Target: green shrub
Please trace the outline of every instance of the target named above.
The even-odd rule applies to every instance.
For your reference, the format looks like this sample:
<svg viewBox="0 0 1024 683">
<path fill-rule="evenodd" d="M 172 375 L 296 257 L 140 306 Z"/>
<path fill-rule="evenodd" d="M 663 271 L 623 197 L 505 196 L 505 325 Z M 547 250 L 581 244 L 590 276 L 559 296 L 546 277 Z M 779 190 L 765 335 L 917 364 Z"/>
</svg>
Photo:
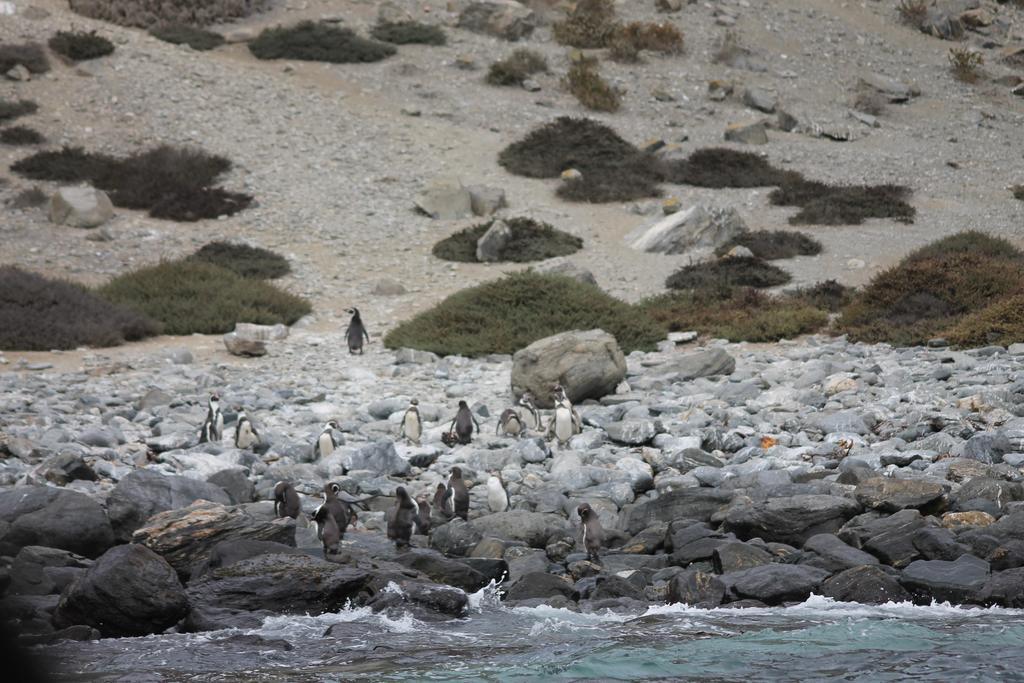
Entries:
<svg viewBox="0 0 1024 683">
<path fill-rule="evenodd" d="M 768 342 L 792 338 L 817 331 L 824 327 L 829 319 L 826 312 L 804 301 L 782 297 L 771 297 L 752 289 L 736 289 L 722 297 L 711 295 L 705 290 L 670 292 L 641 302 L 638 307 L 659 324 L 672 331 L 697 330 L 702 334 L 731 341 Z"/>
<path fill-rule="evenodd" d="M 380 22 L 371 31 L 371 36 L 380 41 L 397 45 L 412 44 L 419 44 L 439 46 L 445 45 L 447 41 L 444 31 L 438 26 L 425 24 L 414 21 L 404 21 L 400 22 Z"/>
<path fill-rule="evenodd" d="M 616 17 L 613 0 L 580 0 L 566 19 L 553 24 L 552 29 L 555 40 L 561 44 L 579 48 L 600 48 L 607 47 L 620 27 Z"/>
<path fill-rule="evenodd" d="M 396 53 L 396 48 L 391 44 L 374 41 L 356 35 L 351 29 L 338 27 L 328 23 L 304 21 L 290 27 L 267 28 L 253 41 L 248 44 L 250 50 L 257 59 L 289 59 L 335 63 L 363 63 L 380 61 Z"/>
<path fill-rule="evenodd" d="M 215 241 L 205 245 L 195 252 L 191 258 L 217 265 L 232 271 L 241 276 L 256 279 L 274 279 L 283 277 L 292 271 L 286 258 L 272 251 L 243 244 Z"/>
<path fill-rule="evenodd" d="M 753 153 L 725 148 L 705 148 L 694 151 L 687 159 L 666 163 L 664 173 L 668 182 L 711 188 L 744 188 L 776 186 L 788 181 L 802 178 L 799 174 L 791 171 L 784 171 L 774 167 L 764 158 Z"/>
<path fill-rule="evenodd" d="M 952 344 L 963 347 L 974 347 L 998 344 L 1004 346 L 1016 343 L 1024 342 L 1024 293 L 1019 293 L 996 301 L 976 312 L 965 316 L 956 324 L 941 332 L 941 336 L 947 339 Z"/>
<path fill-rule="evenodd" d="M 597 111 L 610 112 L 618 111 L 621 106 L 621 93 L 605 81 L 599 72 L 598 61 L 594 58 L 583 58 L 576 61 L 571 65 L 563 83 L 570 93 L 586 108 Z"/>
<path fill-rule="evenodd" d="M 520 48 L 504 59 L 491 64 L 486 79 L 487 83 L 498 86 L 520 85 L 532 75 L 548 71 L 548 64 L 543 55 L 528 49 Z"/>
<path fill-rule="evenodd" d="M 972 255 L 984 258 L 1020 260 L 1024 260 L 1024 253 L 1005 238 L 999 237 L 975 230 L 956 233 L 940 239 L 912 252 L 905 257 L 906 262 L 931 259 L 948 256 L 955 256 Z"/>
<path fill-rule="evenodd" d="M 0 121 L 4 121 L 13 120 L 22 116 L 29 115 L 37 111 L 38 105 L 33 101 L 25 100 L 11 101 L 0 98 Z"/>
<path fill-rule="evenodd" d="M 596 287 L 564 277 L 523 272 L 457 292 L 433 308 L 397 326 L 384 338 L 385 345 L 390 348 L 410 347 L 445 355 L 481 356 L 494 353 L 513 353 L 539 339 L 565 331 L 600 328 L 615 336 L 623 351 L 650 350 L 664 337 L 664 330 L 641 310 L 608 295 Z"/>
<path fill-rule="evenodd" d="M 820 254 L 823 247 L 819 241 L 804 233 L 791 231 L 775 231 L 762 230 L 744 232 L 715 251 L 720 256 L 727 254 L 733 247 L 740 246 L 748 248 L 756 258 L 764 260 L 774 260 L 791 258 L 798 255 L 810 256 Z"/>
<path fill-rule="evenodd" d="M 69 0 L 72 11 L 84 16 L 111 22 L 119 25 L 146 29 L 163 24 L 178 24 L 201 26 L 242 18 L 271 6 L 271 0 Z"/>
<path fill-rule="evenodd" d="M 785 284 L 791 280 L 791 276 L 784 270 L 755 258 L 745 257 L 735 257 L 685 266 L 667 278 L 666 287 L 670 289 L 685 289 L 706 290 L 714 292 L 727 292 L 737 287 L 746 287 L 765 288 Z"/>
<path fill-rule="evenodd" d="M 0 350 L 47 351 L 53 349 L 72 349 L 82 346 L 102 347 L 115 345 L 159 334 L 159 326 L 153 321 L 128 309 L 108 302 L 79 285 L 64 281 L 51 279 L 11 266 L 0 266 Z"/>
<path fill-rule="evenodd" d="M 31 208 L 37 208 L 45 204 L 49 201 L 48 195 L 39 188 L 35 186 L 21 191 L 14 197 L 8 201 L 8 205 L 12 208 L 21 210 Z"/>
<path fill-rule="evenodd" d="M 63 148 L 58 151 L 41 152 L 19 161 L 11 166 L 12 171 L 30 179 L 69 182 L 86 182 L 109 193 L 112 203 L 123 208 L 148 210 L 153 217 L 182 221 L 194 221 L 237 213 L 248 206 L 252 199 L 249 195 L 231 192 L 212 186 L 220 175 L 231 169 L 231 162 L 223 157 L 209 154 L 200 150 L 163 145 L 122 159 L 102 154 L 88 153 L 80 148 Z"/>
<path fill-rule="evenodd" d="M 78 31 L 58 31 L 49 41 L 49 46 L 55 52 L 62 55 L 75 62 L 94 59 L 112 54 L 115 49 L 114 44 L 104 37 L 97 35 L 95 31 L 90 32 Z"/>
<path fill-rule="evenodd" d="M 22 126 L 13 126 L 0 130 L 0 143 L 11 145 L 33 145 L 45 142 L 45 138 L 37 131 L 31 128 Z"/>
<path fill-rule="evenodd" d="M 199 51 L 206 51 L 214 49 L 224 44 L 225 40 L 224 36 L 218 33 L 182 24 L 163 24 L 150 29 L 149 33 L 153 36 L 162 41 L 174 44 L 187 44 L 193 49 Z"/>
<path fill-rule="evenodd" d="M 816 308 L 831 312 L 837 312 L 852 301 L 855 292 L 853 288 L 842 285 L 833 279 L 821 282 L 807 287 L 799 288 L 785 293 L 791 299 L 805 303 Z"/>
<path fill-rule="evenodd" d="M 32 74 L 45 73 L 51 69 L 43 47 L 37 43 L 26 43 L 24 44 L 0 44 L 0 74 L 4 74 L 18 65 L 22 65 Z"/>
<path fill-rule="evenodd" d="M 819 182 L 799 179 L 784 184 L 769 194 L 771 204 L 785 206 L 798 206 L 802 209 L 788 220 L 790 224 L 857 225 L 870 218 L 891 218 L 899 222 L 913 223 L 917 211 L 905 201 L 911 192 L 908 187 L 890 184 L 871 186 L 834 186 Z"/>
<path fill-rule="evenodd" d="M 502 251 L 500 262 L 529 262 L 573 254 L 582 248 L 583 240 L 577 236 L 555 229 L 549 224 L 522 217 L 518 217 L 505 220 L 512 233 L 511 238 Z M 444 260 L 462 262 L 477 262 L 476 253 L 477 242 L 493 224 L 493 220 L 456 232 L 433 246 L 433 255 Z"/>
<path fill-rule="evenodd" d="M 292 324 L 312 310 L 306 300 L 288 293 L 264 281 L 245 278 L 225 268 L 193 259 L 164 262 L 119 276 L 98 290 L 99 294 L 110 301 L 133 309 L 163 323 L 165 333 L 179 335 L 196 333 L 215 334 L 231 331 L 237 322 L 264 324 Z"/>
</svg>

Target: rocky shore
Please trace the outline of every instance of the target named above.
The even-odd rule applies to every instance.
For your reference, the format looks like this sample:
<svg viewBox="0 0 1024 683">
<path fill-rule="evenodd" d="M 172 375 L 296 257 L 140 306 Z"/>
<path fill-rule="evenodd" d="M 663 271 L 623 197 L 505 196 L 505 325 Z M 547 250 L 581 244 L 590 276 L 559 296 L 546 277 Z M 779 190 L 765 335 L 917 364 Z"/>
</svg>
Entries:
<svg viewBox="0 0 1024 683">
<path fill-rule="evenodd" d="M 506 356 L 472 360 L 405 350 L 349 357 L 340 336 L 297 331 L 260 360 L 197 361 L 183 348 L 113 363 L 101 356 L 88 357 L 80 371 L 51 372 L 10 365 L 0 377 L 0 557 L 0 607 L 28 642 L 258 626 L 267 615 L 328 613 L 350 603 L 432 619 L 459 617 L 470 594 L 495 581 L 507 604 L 547 604 L 586 611 L 674 601 L 707 608 L 782 605 L 816 594 L 851 602 L 943 602 L 1024 607 L 1024 347 L 993 347 L 964 352 L 940 348 L 897 349 L 823 337 L 773 345 L 664 343 L 657 353 L 628 355 L 615 393 L 577 403 L 584 429 L 563 448 L 535 433 L 519 439 L 495 436 L 496 417 L 513 403 L 513 360 Z M 429 498 L 455 465 L 461 468 L 470 493 L 469 521 L 434 515 L 430 536 L 413 535 L 412 548 L 398 550 L 385 536 L 385 516 L 398 486 Z M 329 562 L 307 520 L 329 480 L 357 498 L 373 497 Z M 440 439 L 462 398 L 482 422 L 470 445 L 445 446 Z M 587 560 L 576 507 L 586 502 L 597 512 L 606 534 L 598 563 Z M 224 442 L 196 444 L 208 396 L 219 391 L 227 416 Z M 297 520 L 275 517 L 272 488 L 281 479 L 294 483 L 305 511 Z M 417 398 L 427 427 L 420 447 L 398 440 L 399 422 L 410 398 Z M 264 439 L 255 452 L 232 447 L 235 407 L 243 408 Z M 313 442 L 329 419 L 338 421 L 340 446 L 329 456 L 313 460 Z M 491 512 L 485 482 L 498 474 L 508 491 L 510 511 Z"/>
</svg>

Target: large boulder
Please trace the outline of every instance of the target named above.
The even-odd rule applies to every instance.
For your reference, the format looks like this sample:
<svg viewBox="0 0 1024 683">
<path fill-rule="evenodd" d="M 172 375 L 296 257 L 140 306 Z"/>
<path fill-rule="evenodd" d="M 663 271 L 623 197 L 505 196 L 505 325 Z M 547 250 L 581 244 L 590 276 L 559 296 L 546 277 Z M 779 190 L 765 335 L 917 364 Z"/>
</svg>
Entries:
<svg viewBox="0 0 1024 683">
<path fill-rule="evenodd" d="M 1024 608 L 1024 568 L 1016 568 L 993 574 L 978 594 L 978 602 L 985 605 L 996 605 L 1009 608 Z"/>
<path fill-rule="evenodd" d="M 93 564 L 91 560 L 66 550 L 37 546 L 26 546 L 20 550 L 10 566 L 9 573 L 10 584 L 6 591 L 15 595 L 42 595 L 59 593 L 76 578 Z"/>
<path fill-rule="evenodd" d="M 61 598 L 53 620 L 60 627 L 81 624 L 94 627 L 107 637 L 128 637 L 159 633 L 178 622 L 188 610 L 188 599 L 174 569 L 161 557 L 145 547 L 135 544 L 116 546 L 104 554 L 80 577 L 71 585 Z"/>
<path fill-rule="evenodd" d="M 522 542 L 533 548 L 545 548 L 552 537 L 571 534 L 572 530 L 567 520 L 562 516 L 555 514 L 531 512 L 519 510 L 489 514 L 472 520 L 471 525 L 479 531 L 482 536 Z"/>
<path fill-rule="evenodd" d="M 940 502 L 944 494 L 944 489 L 941 483 L 914 479 L 898 479 L 887 477 L 875 477 L 859 483 L 854 492 L 858 501 L 867 509 L 876 509 L 882 512 L 890 513 L 909 508 L 920 509 Z"/>
<path fill-rule="evenodd" d="M 120 480 L 108 496 L 107 509 L 117 542 L 129 542 L 134 531 L 145 524 L 148 519 L 157 513 L 185 507 L 200 499 L 227 505 L 233 501 L 221 487 L 200 480 L 182 476 L 163 474 L 154 470 L 140 469 L 132 472 Z"/>
<path fill-rule="evenodd" d="M 720 578 L 739 599 L 755 599 L 769 605 L 774 605 L 786 602 L 806 600 L 822 583 L 829 575 L 828 571 L 813 567 L 787 564 L 768 564 L 724 575 Z"/>
<path fill-rule="evenodd" d="M 627 533 L 635 534 L 657 522 L 669 522 L 679 519 L 690 519 L 698 521 L 709 521 L 714 513 L 731 501 L 733 496 L 733 492 L 710 488 L 687 488 L 666 492 L 654 499 L 624 506 L 620 514 L 620 528 Z"/>
<path fill-rule="evenodd" d="M 116 542 L 110 523 L 102 507 L 93 499 L 76 491 L 44 486 L 26 486 L 0 492 L 0 521 L 7 524 L 0 524 L 0 555 L 16 555 L 19 549 L 26 546 L 43 546 L 63 549 L 91 558 L 99 557 Z"/>
<path fill-rule="evenodd" d="M 686 570 L 673 577 L 669 584 L 668 593 L 668 601 L 672 603 L 679 603 L 709 609 L 716 607 L 722 603 L 725 595 L 726 587 L 717 577 L 712 574 L 697 570 Z"/>
<path fill-rule="evenodd" d="M 276 542 L 295 547 L 295 520 L 289 518 L 263 519 L 253 516 L 242 506 L 229 507 L 204 501 L 198 501 L 185 508 L 159 513 L 151 518 L 146 525 L 133 533 L 133 541 L 145 545 L 164 557 L 178 572 L 186 580 L 190 574 L 191 568 L 209 557 L 213 548 L 222 541 L 247 539 Z"/>
<path fill-rule="evenodd" d="M 234 539 L 220 542 L 213 546 L 208 556 L 201 559 L 190 568 L 190 580 L 194 580 L 214 570 L 232 565 L 244 560 L 262 555 L 273 554 L 304 554 L 303 550 L 277 542 L 246 539 Z"/>
<path fill-rule="evenodd" d="M 459 518 L 455 518 L 447 523 L 433 528 L 430 535 L 430 546 L 447 556 L 461 557 L 468 554 L 484 537 L 475 526 Z"/>
<path fill-rule="evenodd" d="M 113 204 L 107 194 L 101 190 L 86 186 L 80 187 L 62 187 L 50 198 L 48 210 L 49 220 L 54 224 L 83 228 L 93 228 L 99 226 L 113 218 L 114 212 Z"/>
<path fill-rule="evenodd" d="M 435 582 L 457 587 L 467 592 L 475 592 L 487 584 L 490 580 L 485 575 L 463 562 L 449 559 L 435 550 L 415 548 L 396 556 L 395 561 L 400 564 L 421 572 Z"/>
<path fill-rule="evenodd" d="M 512 392 L 517 396 L 529 390 L 533 394 L 539 407 L 553 408 L 551 389 L 556 384 L 562 384 L 570 400 L 576 403 L 589 398 L 598 399 L 613 392 L 626 375 L 626 364 L 624 356 L 615 338 L 601 329 L 585 331 L 573 330 L 536 341 L 514 354 L 511 375 Z"/>
<path fill-rule="evenodd" d="M 905 602 L 910 600 L 910 596 L 895 577 L 876 565 L 864 565 L 850 568 L 835 575 L 828 579 L 821 585 L 820 594 L 838 601 L 868 604 L 883 604 L 889 602 Z"/>
<path fill-rule="evenodd" d="M 878 559 L 868 553 L 850 546 L 833 534 L 817 534 L 806 541 L 803 547 L 804 555 L 799 563 L 821 568 L 834 573 L 858 566 L 878 564 Z"/>
<path fill-rule="evenodd" d="M 633 249 L 652 253 L 673 254 L 681 254 L 696 248 L 715 249 L 729 242 L 747 229 L 744 222 L 735 209 L 708 209 L 698 204 L 688 210 L 671 214 L 638 233 L 633 233 L 627 237 Z"/>
<path fill-rule="evenodd" d="M 834 533 L 842 527 L 846 521 L 860 511 L 859 503 L 851 499 L 837 496 L 812 494 L 770 499 L 745 505 L 732 507 L 726 514 L 723 527 L 745 540 L 758 536 L 764 540 L 801 545 L 813 535 L 825 533 Z"/>
<path fill-rule="evenodd" d="M 900 582 L 914 597 L 917 602 L 929 603 L 933 600 L 946 601 L 956 604 L 977 601 L 980 592 L 989 579 L 990 573 L 989 563 L 974 556 L 965 555 L 954 561 L 929 560 L 918 560 L 910 563 L 903 571 Z"/>
<path fill-rule="evenodd" d="M 532 10 L 520 3 L 512 0 L 475 0 L 467 5 L 460 13 L 457 26 L 463 29 L 513 41 L 529 36 L 537 25 L 537 18 Z"/>
<path fill-rule="evenodd" d="M 557 576 L 543 572 L 533 572 L 523 576 L 517 580 L 505 591 L 504 599 L 508 601 L 515 601 L 560 596 L 571 600 L 575 598 L 575 590 L 572 584 Z"/>
<path fill-rule="evenodd" d="M 368 470 L 374 472 L 378 476 L 403 476 L 409 473 L 410 467 L 409 462 L 399 456 L 392 441 L 386 438 L 371 444 L 366 444 L 345 457 L 345 463 L 349 470 Z"/>
<path fill-rule="evenodd" d="M 655 365 L 652 369 L 658 374 L 672 375 L 675 381 L 686 381 L 702 377 L 729 375 L 734 372 L 736 365 L 735 359 L 722 348 L 712 348 L 691 353 L 670 355 L 667 359 Z"/>
</svg>

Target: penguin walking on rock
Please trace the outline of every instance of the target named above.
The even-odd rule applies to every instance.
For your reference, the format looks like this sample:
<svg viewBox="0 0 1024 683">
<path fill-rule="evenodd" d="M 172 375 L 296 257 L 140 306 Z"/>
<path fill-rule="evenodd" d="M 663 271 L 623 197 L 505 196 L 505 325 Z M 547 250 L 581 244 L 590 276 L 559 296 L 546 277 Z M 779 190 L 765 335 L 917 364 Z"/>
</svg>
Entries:
<svg viewBox="0 0 1024 683">
<path fill-rule="evenodd" d="M 220 399 L 218 393 L 212 393 L 208 402 L 208 412 L 201 429 L 199 443 L 216 443 L 221 441 L 223 437 L 224 418 L 220 408 Z"/>
<path fill-rule="evenodd" d="M 400 438 L 405 438 L 409 443 L 419 446 L 422 433 L 422 422 L 418 407 L 418 400 L 414 398 L 410 400 L 410 404 L 402 418 L 400 434 Z"/>
<path fill-rule="evenodd" d="M 504 434 L 515 438 L 522 436 L 526 428 L 518 411 L 513 408 L 508 408 L 500 415 L 496 429 L 496 435 L 500 435 Z"/>
<path fill-rule="evenodd" d="M 318 538 L 322 541 L 325 559 L 332 555 L 336 555 L 339 551 L 340 543 L 343 536 L 343 532 L 339 526 L 335 518 L 325 506 L 320 506 L 315 512 L 313 518 L 317 525 L 318 531 Z"/>
<path fill-rule="evenodd" d="M 358 353 L 362 356 L 364 341 L 369 344 L 369 335 L 362 321 L 360 313 L 357 308 L 353 307 L 345 311 L 352 316 L 346 331 L 346 338 L 350 354 Z"/>
<path fill-rule="evenodd" d="M 352 512 L 348 503 L 339 498 L 339 494 L 343 491 L 337 483 L 331 482 L 325 485 L 323 492 L 324 502 L 313 512 L 313 519 L 318 523 L 318 538 L 323 539 L 326 519 L 323 514 L 328 514 L 333 520 L 337 526 L 339 534 L 339 542 L 343 538 L 352 518 Z"/>
<path fill-rule="evenodd" d="M 450 519 L 454 514 L 451 504 L 451 500 L 448 496 L 448 487 L 443 483 L 439 483 L 436 489 L 433 501 L 434 508 L 445 517 Z"/>
<path fill-rule="evenodd" d="M 404 487 L 400 486 L 396 490 L 396 499 L 395 504 L 387 513 L 387 537 L 395 542 L 398 548 L 410 546 L 410 540 L 414 524 L 419 516 L 419 510 L 416 502 L 409 495 Z"/>
<path fill-rule="evenodd" d="M 252 423 L 241 408 L 237 408 L 237 419 L 235 429 L 234 441 L 235 447 L 244 450 L 248 450 L 260 445 L 261 441 L 260 435 Z"/>
<path fill-rule="evenodd" d="M 572 436 L 579 434 L 582 430 L 582 422 L 579 414 L 569 400 L 564 389 L 561 385 L 555 385 L 552 392 L 555 405 L 555 410 L 548 426 L 548 438 L 554 437 L 560 446 L 564 446 Z"/>
<path fill-rule="evenodd" d="M 428 535 L 431 527 L 431 507 L 426 494 L 422 494 L 416 498 L 417 508 L 417 516 L 414 521 L 416 526 L 416 533 L 423 535 Z"/>
<path fill-rule="evenodd" d="M 447 483 L 445 505 L 451 509 L 454 515 L 468 521 L 469 495 L 468 490 L 462 477 L 461 467 L 452 467 Z"/>
<path fill-rule="evenodd" d="M 509 507 L 509 501 L 508 496 L 500 476 L 493 475 L 488 478 L 487 485 L 487 495 L 488 505 L 491 511 L 495 513 L 507 511 Z"/>
<path fill-rule="evenodd" d="M 600 565 L 599 552 L 603 544 L 604 532 L 597 514 L 588 503 L 583 503 L 576 508 L 582 523 L 582 544 L 588 554 L 588 560 Z"/>
<path fill-rule="evenodd" d="M 293 519 L 298 519 L 301 509 L 301 503 L 298 495 L 294 487 L 290 482 L 280 481 L 275 485 L 274 492 L 274 509 L 276 517 L 290 517 Z"/>
<path fill-rule="evenodd" d="M 334 419 L 326 423 L 323 428 L 314 445 L 313 452 L 313 459 L 318 460 L 322 457 L 326 457 L 332 454 L 338 445 L 339 445 L 334 435 L 334 430 L 338 429 L 338 424 Z"/>
<path fill-rule="evenodd" d="M 459 400 L 458 409 L 449 429 L 449 434 L 454 434 L 458 444 L 471 444 L 474 425 L 478 434 L 480 430 L 479 422 L 476 419 L 465 400 Z"/>
<path fill-rule="evenodd" d="M 526 409 L 528 418 L 524 423 L 526 430 L 541 431 L 543 428 L 540 413 L 536 406 L 534 397 L 532 393 L 528 391 L 523 393 L 519 400 L 519 405 Z"/>
</svg>

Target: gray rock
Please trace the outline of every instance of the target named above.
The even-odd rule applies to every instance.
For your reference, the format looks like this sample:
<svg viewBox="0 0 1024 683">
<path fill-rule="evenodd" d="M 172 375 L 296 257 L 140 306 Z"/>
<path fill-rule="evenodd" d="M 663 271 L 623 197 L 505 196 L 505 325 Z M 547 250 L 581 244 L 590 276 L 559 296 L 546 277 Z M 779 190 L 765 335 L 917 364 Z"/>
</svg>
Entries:
<svg viewBox="0 0 1024 683">
<path fill-rule="evenodd" d="M 988 562 L 969 555 L 965 555 L 952 562 L 939 560 L 918 560 L 911 563 L 903 570 L 900 582 L 914 597 L 916 601 L 929 603 L 933 600 L 946 601 L 957 604 L 977 601 L 980 592 L 989 579 L 990 569 Z"/>
<path fill-rule="evenodd" d="M 0 555 L 16 555 L 24 546 L 42 546 L 66 550 L 91 558 L 98 557 L 114 544 L 114 535 L 106 513 L 95 500 L 79 492 L 44 486 L 27 486 L 0 491 L 0 521 L 7 524 L 0 524 Z"/>
<path fill-rule="evenodd" d="M 618 422 L 611 422 L 602 426 L 611 440 L 621 444 L 637 446 L 650 442 L 659 431 L 654 421 L 648 420 L 629 420 Z"/>
<path fill-rule="evenodd" d="M 850 568 L 835 575 L 823 582 L 820 588 L 820 594 L 841 602 L 854 602 L 864 604 L 878 604 L 906 602 L 910 600 L 910 595 L 900 584 L 897 578 L 878 566 L 866 565 Z"/>
<path fill-rule="evenodd" d="M 496 262 L 502 260 L 503 251 L 512 236 L 511 228 L 501 219 L 493 221 L 490 227 L 478 240 L 476 246 L 476 259 L 481 262 Z"/>
<path fill-rule="evenodd" d="M 940 501 L 944 494 L 944 486 L 935 482 L 909 479 L 898 479 L 887 477 L 876 477 L 859 483 L 854 493 L 857 499 L 865 508 L 890 513 L 909 508 L 920 509 Z"/>
<path fill-rule="evenodd" d="M 175 432 L 152 437 L 146 439 L 146 446 L 156 453 L 163 453 L 171 451 L 181 450 L 193 446 L 198 440 L 198 436 L 187 432 Z"/>
<path fill-rule="evenodd" d="M 766 540 L 800 545 L 812 536 L 822 533 L 834 533 L 841 528 L 846 521 L 860 511 L 860 507 L 856 501 L 841 497 L 828 495 L 796 495 L 784 498 L 774 498 L 746 505 L 732 507 L 726 512 L 723 528 L 734 532 L 741 540 L 756 537 Z"/>
<path fill-rule="evenodd" d="M 228 540 L 219 542 L 214 545 L 207 556 L 202 558 L 189 569 L 190 580 L 194 581 L 214 570 L 231 566 L 244 560 L 262 555 L 300 555 L 306 553 L 302 550 L 282 543 L 241 538 Z"/>
<path fill-rule="evenodd" d="M 987 606 L 996 605 L 1008 608 L 1024 608 L 1024 568 L 1016 568 L 993 574 L 978 593 L 977 599 L 979 603 Z"/>
<path fill-rule="evenodd" d="M 232 503 L 230 496 L 219 486 L 187 477 L 162 474 L 153 470 L 139 469 L 130 473 L 118 482 L 107 499 L 107 509 L 115 539 L 121 543 L 130 541 L 135 530 L 142 526 L 156 513 L 185 507 L 200 499 L 227 505 Z"/>
<path fill-rule="evenodd" d="M 504 189 L 479 185 L 475 185 L 467 188 L 470 194 L 471 206 L 472 212 L 477 216 L 486 217 L 492 215 L 501 209 L 507 207 L 507 203 Z"/>
<path fill-rule="evenodd" d="M 680 519 L 690 519 L 707 522 L 715 512 L 732 501 L 733 492 L 707 488 L 691 488 L 669 491 L 654 499 L 626 506 L 621 510 L 619 527 L 628 534 L 635 534 L 657 522 L 669 522 Z"/>
<path fill-rule="evenodd" d="M 733 374 L 737 361 L 722 348 L 712 348 L 692 353 L 684 354 L 671 354 L 668 359 L 653 368 L 660 374 L 673 374 L 676 381 L 685 381 L 698 378 Z"/>
<path fill-rule="evenodd" d="M 767 127 L 763 120 L 753 122 L 744 122 L 728 125 L 724 133 L 724 139 L 727 141 L 748 144 L 762 145 L 768 143 Z"/>
<path fill-rule="evenodd" d="M 561 515 L 514 510 L 506 512 L 496 513 L 474 519 L 470 524 L 484 536 L 495 537 L 506 540 L 519 541 L 533 548 L 545 548 L 552 537 L 572 532 L 570 525 Z"/>
<path fill-rule="evenodd" d="M 878 73 L 867 73 L 860 76 L 858 86 L 874 91 L 886 97 L 890 102 L 897 103 L 905 102 L 920 94 L 920 90 L 914 86 Z"/>
<path fill-rule="evenodd" d="M 434 219 L 447 220 L 456 220 L 473 216 L 471 194 L 457 178 L 440 178 L 435 180 L 422 191 L 415 200 L 416 206 L 420 211 Z"/>
<path fill-rule="evenodd" d="M 223 335 L 223 342 L 227 351 L 233 355 L 245 357 L 257 357 L 266 355 L 267 351 L 267 342 L 261 339 L 245 336 L 236 331 L 232 331 Z"/>
<path fill-rule="evenodd" d="M 844 433 L 863 435 L 868 434 L 870 430 L 864 418 L 856 410 L 843 410 L 830 413 L 818 413 L 811 416 L 807 419 L 807 426 L 818 430 L 825 434 Z"/>
<path fill-rule="evenodd" d="M 534 572 L 523 576 L 511 585 L 505 593 L 504 597 L 505 601 L 518 601 L 539 598 L 549 598 L 553 596 L 561 596 L 573 600 L 575 591 L 572 585 L 560 577 L 544 572 Z"/>
<path fill-rule="evenodd" d="M 243 468 L 237 467 L 232 467 L 214 473 L 207 478 L 207 482 L 223 489 L 228 496 L 232 504 L 239 504 L 253 502 L 255 494 L 255 485 L 249 478 Z"/>
<path fill-rule="evenodd" d="M 373 286 L 371 293 L 376 296 L 400 296 L 408 293 L 405 287 L 402 283 L 390 278 L 383 278 L 376 281 Z"/>
<path fill-rule="evenodd" d="M 773 93 L 762 88 L 753 87 L 745 89 L 743 96 L 743 103 L 747 106 L 766 113 L 774 113 L 778 104 L 778 97 Z"/>
<path fill-rule="evenodd" d="M 673 213 L 650 226 L 629 234 L 626 238 L 633 249 L 650 253 L 681 254 L 696 248 L 714 249 L 727 243 L 748 228 L 735 209 L 708 209 L 701 205 L 696 205 L 685 211 Z"/>
<path fill-rule="evenodd" d="M 532 268 L 536 273 L 558 275 L 565 276 L 586 284 L 591 284 L 596 286 L 597 282 L 592 272 L 570 261 L 564 257 L 555 257 L 533 265 Z"/>
<path fill-rule="evenodd" d="M 60 592 L 64 586 L 59 573 L 50 572 L 51 569 L 69 569 L 80 573 L 92 565 L 92 561 L 69 551 L 41 546 L 26 546 L 19 551 L 11 564 L 9 574 L 10 584 L 6 591 L 14 595 L 43 595 Z"/>
<path fill-rule="evenodd" d="M 912 543 L 925 560 L 940 560 L 953 561 L 963 555 L 970 554 L 970 548 L 964 544 L 958 543 L 955 536 L 950 530 L 939 527 L 924 527 L 917 530 L 912 539 Z"/>
<path fill-rule="evenodd" d="M 803 547 L 804 553 L 813 553 L 813 557 L 806 555 L 799 563 L 824 569 L 832 573 L 840 572 L 855 567 L 865 565 L 877 565 L 878 561 L 875 557 L 861 550 L 851 547 L 833 534 L 817 534 L 806 541 Z"/>
<path fill-rule="evenodd" d="M 820 587 L 823 581 L 829 576 L 829 572 L 814 567 L 784 564 L 768 564 L 724 575 L 720 579 L 740 598 L 756 599 L 768 605 L 776 605 L 785 602 L 805 600 Z"/>
<path fill-rule="evenodd" d="M 724 574 L 770 563 L 773 559 L 770 554 L 763 550 L 750 544 L 734 541 L 728 541 L 717 546 L 712 553 L 712 563 L 717 574 Z"/>
<path fill-rule="evenodd" d="M 423 573 L 432 580 L 443 584 L 457 587 L 467 592 L 472 593 L 487 585 L 489 579 L 466 563 L 446 558 L 440 553 L 434 550 L 417 548 L 413 548 L 399 555 L 394 559 L 397 563 Z"/>
<path fill-rule="evenodd" d="M 377 476 L 401 476 L 407 474 L 411 468 L 407 460 L 398 455 L 393 442 L 387 439 L 383 439 L 372 444 L 368 444 L 361 447 L 353 453 L 349 454 L 345 459 L 347 466 L 350 470 L 367 470 L 372 472 Z"/>
<path fill-rule="evenodd" d="M 598 398 L 614 392 L 619 383 L 625 378 L 626 368 L 625 359 L 614 337 L 601 330 L 578 331 L 574 330 L 538 340 L 514 354 L 511 378 L 513 394 L 520 395 L 526 391 L 532 392 L 539 407 L 548 408 L 553 406 L 551 391 L 553 385 L 562 384 L 570 400 L 576 403 L 588 398 Z"/>
<path fill-rule="evenodd" d="M 430 545 L 445 555 L 459 557 L 469 554 L 483 539 L 483 535 L 476 527 L 461 519 L 456 518 L 440 526 L 433 528 L 430 535 Z"/>
<path fill-rule="evenodd" d="M 61 187 L 51 198 L 49 202 L 48 215 L 51 222 L 56 224 L 82 228 L 94 228 L 110 220 L 114 216 L 113 205 L 106 192 L 89 187 Z"/>
<path fill-rule="evenodd" d="M 457 26 L 463 29 L 513 41 L 529 36 L 537 25 L 537 19 L 533 11 L 519 3 L 512 0 L 473 0 L 460 12 Z"/>
</svg>

